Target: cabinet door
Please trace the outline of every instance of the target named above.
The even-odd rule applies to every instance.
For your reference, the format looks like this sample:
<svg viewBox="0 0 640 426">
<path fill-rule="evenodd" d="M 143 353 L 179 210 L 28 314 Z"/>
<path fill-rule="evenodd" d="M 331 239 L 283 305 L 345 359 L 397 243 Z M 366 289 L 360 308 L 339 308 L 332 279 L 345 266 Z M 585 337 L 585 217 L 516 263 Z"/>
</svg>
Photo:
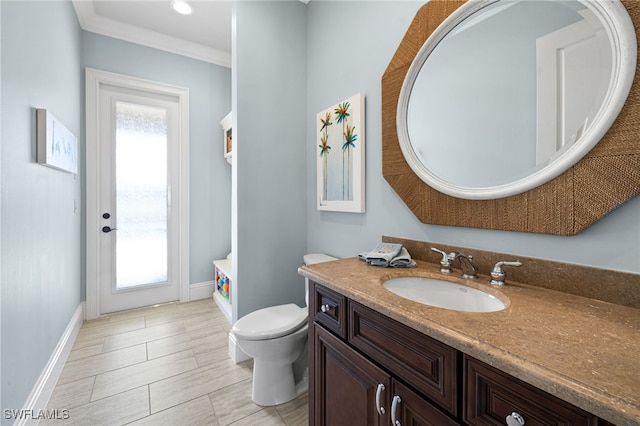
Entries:
<svg viewBox="0 0 640 426">
<path fill-rule="evenodd" d="M 319 326 L 314 324 L 315 346 L 315 371 L 313 399 L 312 424 L 325 426 L 366 426 L 385 425 L 389 423 L 389 413 L 390 377 L 382 370 L 364 358 L 337 338 Z M 378 392 L 379 385 L 383 385 L 385 389 Z M 375 404 L 378 398 L 379 404 Z"/>
<path fill-rule="evenodd" d="M 392 387 L 392 405 L 390 415 L 392 420 L 392 424 L 396 426 L 452 426 L 459 424 L 432 405 L 425 399 L 414 392 L 403 384 L 393 380 Z"/>
</svg>

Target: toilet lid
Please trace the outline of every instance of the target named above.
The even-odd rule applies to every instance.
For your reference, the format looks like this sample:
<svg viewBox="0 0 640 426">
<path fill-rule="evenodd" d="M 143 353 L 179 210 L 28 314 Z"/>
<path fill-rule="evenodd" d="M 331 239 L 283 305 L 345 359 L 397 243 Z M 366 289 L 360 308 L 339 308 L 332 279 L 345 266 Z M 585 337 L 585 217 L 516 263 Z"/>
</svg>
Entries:
<svg viewBox="0 0 640 426">
<path fill-rule="evenodd" d="M 301 308 L 295 304 L 286 304 L 266 308 L 255 311 L 243 317 L 234 324 L 232 331 L 240 338 L 247 340 L 263 340 L 275 338 L 290 334 L 303 326 L 306 322 L 308 317 L 308 313 L 306 308 Z"/>
</svg>

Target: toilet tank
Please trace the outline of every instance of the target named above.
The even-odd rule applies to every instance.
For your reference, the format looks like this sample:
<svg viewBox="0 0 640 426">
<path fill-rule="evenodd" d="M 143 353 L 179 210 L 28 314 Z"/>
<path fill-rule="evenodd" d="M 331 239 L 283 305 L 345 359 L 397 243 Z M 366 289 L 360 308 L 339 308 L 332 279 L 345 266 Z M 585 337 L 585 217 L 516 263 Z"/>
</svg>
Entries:
<svg viewBox="0 0 640 426">
<path fill-rule="evenodd" d="M 314 253 L 312 254 L 306 254 L 303 256 L 304 264 L 306 265 L 310 265 L 312 264 L 325 262 L 329 261 L 338 260 L 337 258 L 324 254 L 320 253 Z"/>
<path fill-rule="evenodd" d="M 304 264 L 308 265 L 336 260 L 339 259 L 325 254 L 319 253 L 313 253 L 311 254 L 306 254 L 303 256 Z M 305 303 L 307 307 L 308 305 L 309 283 L 308 278 L 305 278 Z"/>
</svg>

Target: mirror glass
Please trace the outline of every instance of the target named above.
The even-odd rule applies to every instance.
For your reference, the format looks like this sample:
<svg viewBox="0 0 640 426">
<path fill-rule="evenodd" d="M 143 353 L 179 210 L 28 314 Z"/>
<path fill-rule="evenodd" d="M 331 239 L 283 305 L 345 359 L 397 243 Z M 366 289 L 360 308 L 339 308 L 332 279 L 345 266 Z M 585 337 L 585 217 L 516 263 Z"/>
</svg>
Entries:
<svg viewBox="0 0 640 426">
<path fill-rule="evenodd" d="M 545 0 L 473 0 L 465 4 L 440 25 L 428 39 L 411 65 L 399 97 L 397 124 L 401 149 L 413 171 L 430 186 L 449 195 L 469 199 L 495 199 L 521 193 L 558 176 L 582 158 L 602 138 L 617 116 L 629 92 L 635 72 L 636 50 L 635 30 L 626 10 L 619 1 Z"/>
</svg>

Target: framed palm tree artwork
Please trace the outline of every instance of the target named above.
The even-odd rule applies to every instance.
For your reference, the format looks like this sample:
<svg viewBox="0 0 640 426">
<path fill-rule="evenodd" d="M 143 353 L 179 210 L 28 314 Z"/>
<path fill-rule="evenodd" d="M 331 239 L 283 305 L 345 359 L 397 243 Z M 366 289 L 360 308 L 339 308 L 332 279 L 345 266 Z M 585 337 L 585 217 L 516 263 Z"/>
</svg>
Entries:
<svg viewBox="0 0 640 426">
<path fill-rule="evenodd" d="M 317 178 L 317 210 L 337 211 L 361 213 L 365 213 L 365 138 L 364 134 L 365 120 L 365 100 L 363 94 L 357 94 L 318 113 L 316 117 L 316 137 L 314 142 L 316 146 Z"/>
<path fill-rule="evenodd" d="M 36 119 L 37 127 L 36 131 L 37 149 L 37 162 L 44 165 L 66 172 L 74 174 L 78 174 L 78 146 L 77 137 L 69 130 L 55 117 L 47 110 L 38 108 L 36 111 Z"/>
</svg>

